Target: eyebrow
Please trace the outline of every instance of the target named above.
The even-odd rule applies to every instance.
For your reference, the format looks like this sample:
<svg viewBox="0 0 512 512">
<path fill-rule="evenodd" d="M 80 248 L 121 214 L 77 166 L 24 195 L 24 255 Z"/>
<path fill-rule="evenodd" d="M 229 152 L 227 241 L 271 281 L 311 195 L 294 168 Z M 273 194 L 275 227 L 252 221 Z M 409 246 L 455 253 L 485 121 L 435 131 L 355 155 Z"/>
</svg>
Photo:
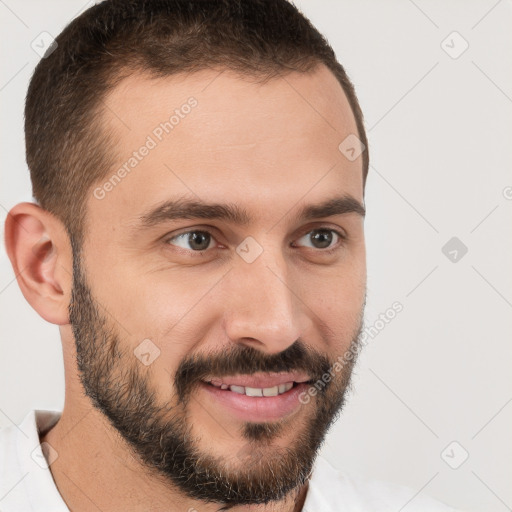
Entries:
<svg viewBox="0 0 512 512">
<path fill-rule="evenodd" d="M 235 204 L 229 203 L 224 204 L 212 203 L 206 203 L 199 200 L 180 199 L 165 201 L 140 216 L 137 229 L 146 229 L 171 220 L 197 219 L 218 220 L 223 220 L 244 226 L 250 224 L 251 218 L 245 209 Z M 349 195 L 332 198 L 318 204 L 311 204 L 302 207 L 296 216 L 298 220 L 304 221 L 324 217 L 354 213 L 363 217 L 365 216 L 365 207 L 356 199 Z"/>
</svg>

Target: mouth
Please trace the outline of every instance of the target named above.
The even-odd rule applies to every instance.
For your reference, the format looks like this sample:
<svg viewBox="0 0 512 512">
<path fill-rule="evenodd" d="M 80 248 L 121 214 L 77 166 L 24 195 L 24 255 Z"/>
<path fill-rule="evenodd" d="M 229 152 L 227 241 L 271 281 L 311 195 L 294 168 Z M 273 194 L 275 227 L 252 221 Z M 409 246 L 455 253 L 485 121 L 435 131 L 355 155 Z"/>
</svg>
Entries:
<svg viewBox="0 0 512 512">
<path fill-rule="evenodd" d="M 300 394 L 307 390 L 312 381 L 307 375 L 287 374 L 240 376 L 217 378 L 208 378 L 201 382 L 201 388 L 208 396 L 208 404 L 214 403 L 214 413 L 219 415 L 219 407 L 238 419 L 243 421 L 260 422 L 278 420 L 296 413 L 302 404 L 299 400 Z"/>
<path fill-rule="evenodd" d="M 232 392 L 252 397 L 273 397 L 284 394 L 294 387 L 298 386 L 300 383 L 291 381 L 269 387 L 257 387 L 243 386 L 231 384 L 221 383 L 211 381 L 206 383 L 221 390 L 228 390 Z"/>
</svg>

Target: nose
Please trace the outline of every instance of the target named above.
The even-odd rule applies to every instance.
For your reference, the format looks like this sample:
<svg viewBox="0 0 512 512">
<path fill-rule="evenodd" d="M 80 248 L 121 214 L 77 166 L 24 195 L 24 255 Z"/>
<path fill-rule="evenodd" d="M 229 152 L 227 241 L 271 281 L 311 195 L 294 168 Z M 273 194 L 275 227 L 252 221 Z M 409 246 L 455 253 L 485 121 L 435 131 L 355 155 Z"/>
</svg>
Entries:
<svg viewBox="0 0 512 512">
<path fill-rule="evenodd" d="M 286 349 L 301 337 L 309 323 L 307 308 L 290 281 L 287 265 L 283 258 L 273 257 L 265 250 L 258 259 L 249 264 L 241 259 L 237 261 L 233 270 L 229 273 L 227 286 L 228 302 L 224 310 L 224 328 L 228 337 L 232 342 L 255 348 L 269 354 L 278 353 Z"/>
</svg>

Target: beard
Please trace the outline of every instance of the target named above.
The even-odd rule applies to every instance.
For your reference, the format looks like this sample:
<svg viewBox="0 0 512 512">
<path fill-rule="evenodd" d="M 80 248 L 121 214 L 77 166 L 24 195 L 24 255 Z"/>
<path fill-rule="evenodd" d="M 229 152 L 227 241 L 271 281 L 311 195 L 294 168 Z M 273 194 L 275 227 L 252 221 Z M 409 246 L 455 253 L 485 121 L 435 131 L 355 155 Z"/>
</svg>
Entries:
<svg viewBox="0 0 512 512">
<path fill-rule="evenodd" d="M 206 376 L 221 377 L 225 375 L 304 371 L 317 383 L 334 363 L 299 340 L 280 353 L 269 355 L 250 347 L 235 345 L 221 351 L 189 355 L 181 361 L 173 377 L 174 393 L 160 404 L 147 371 L 134 355 L 127 340 L 123 341 L 112 321 L 98 308 L 81 268 L 79 249 L 75 246 L 73 252 L 73 285 L 69 314 L 76 346 L 77 364 L 82 385 L 93 406 L 99 410 L 126 442 L 132 453 L 154 477 L 193 499 L 221 504 L 227 509 L 237 505 L 262 504 L 280 500 L 298 490 L 309 478 L 314 462 L 328 430 L 342 410 L 350 384 L 350 379 L 360 345 L 362 318 L 348 350 L 354 355 L 331 380 L 323 385 L 298 421 L 246 422 L 241 426 L 240 435 L 246 443 L 233 453 L 220 456 L 208 451 L 201 444 L 215 445 L 215 439 L 205 439 L 195 434 L 188 407 L 197 387 Z M 284 448 L 276 445 L 273 440 L 286 435 L 291 439 Z"/>
</svg>

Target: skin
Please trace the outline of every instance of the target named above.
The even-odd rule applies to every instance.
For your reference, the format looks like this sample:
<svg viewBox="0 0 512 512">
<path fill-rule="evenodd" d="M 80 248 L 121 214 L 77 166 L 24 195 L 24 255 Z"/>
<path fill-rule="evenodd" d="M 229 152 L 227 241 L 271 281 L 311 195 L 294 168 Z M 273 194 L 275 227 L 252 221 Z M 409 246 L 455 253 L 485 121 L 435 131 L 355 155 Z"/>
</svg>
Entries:
<svg viewBox="0 0 512 512">
<path fill-rule="evenodd" d="M 109 171 L 107 179 L 141 146 L 152 131 L 192 95 L 199 103 L 140 163 L 101 200 L 88 191 L 86 229 L 81 264 L 97 304 L 117 332 L 129 354 L 147 337 L 159 347 L 161 354 L 150 366 L 141 368 L 163 404 L 173 395 L 172 378 L 180 361 L 192 354 L 218 353 L 234 345 L 251 347 L 268 354 L 279 354 L 299 339 L 333 361 L 348 349 L 362 318 L 366 286 L 366 267 L 363 217 L 353 213 L 299 222 L 295 215 L 301 206 L 319 203 L 334 196 L 349 195 L 363 204 L 362 158 L 350 162 L 337 148 L 348 135 L 357 133 L 354 117 L 340 85 L 326 67 L 318 66 L 312 73 L 291 73 L 258 85 L 227 71 L 206 70 L 189 75 L 152 79 L 138 72 L 120 83 L 105 100 L 108 107 L 103 113 L 103 125 L 114 141 L 118 166 Z M 54 428 L 40 437 L 59 453 L 50 469 L 62 496 L 72 510 L 197 510 L 203 512 L 218 510 L 220 505 L 192 500 L 147 470 L 84 393 L 77 369 L 75 344 L 68 312 L 72 287 L 72 254 L 70 241 L 60 220 L 33 203 L 17 204 L 6 220 L 6 246 L 24 297 L 44 319 L 59 326 L 64 354 L 66 393 L 62 417 Z M 246 443 L 240 433 L 241 421 L 221 409 L 199 389 L 187 409 L 200 449 L 220 458 L 239 453 Z M 225 220 L 172 220 L 145 230 L 137 230 L 141 215 L 162 201 L 179 197 L 239 205 L 249 212 L 250 222 L 244 226 Z M 269 448 L 287 448 L 315 411 L 314 401 L 298 410 Z M 306 484 L 279 502 L 231 508 L 236 511 L 300 511 L 308 489 Z M 348 238 L 331 243 L 339 248 L 328 256 L 313 245 L 308 233 L 318 228 L 342 230 Z M 211 247 L 201 256 L 195 255 L 185 239 L 168 243 L 172 236 L 201 228 L 213 233 Z M 255 262 L 247 263 L 234 250 L 249 235 L 264 249 Z"/>
</svg>

